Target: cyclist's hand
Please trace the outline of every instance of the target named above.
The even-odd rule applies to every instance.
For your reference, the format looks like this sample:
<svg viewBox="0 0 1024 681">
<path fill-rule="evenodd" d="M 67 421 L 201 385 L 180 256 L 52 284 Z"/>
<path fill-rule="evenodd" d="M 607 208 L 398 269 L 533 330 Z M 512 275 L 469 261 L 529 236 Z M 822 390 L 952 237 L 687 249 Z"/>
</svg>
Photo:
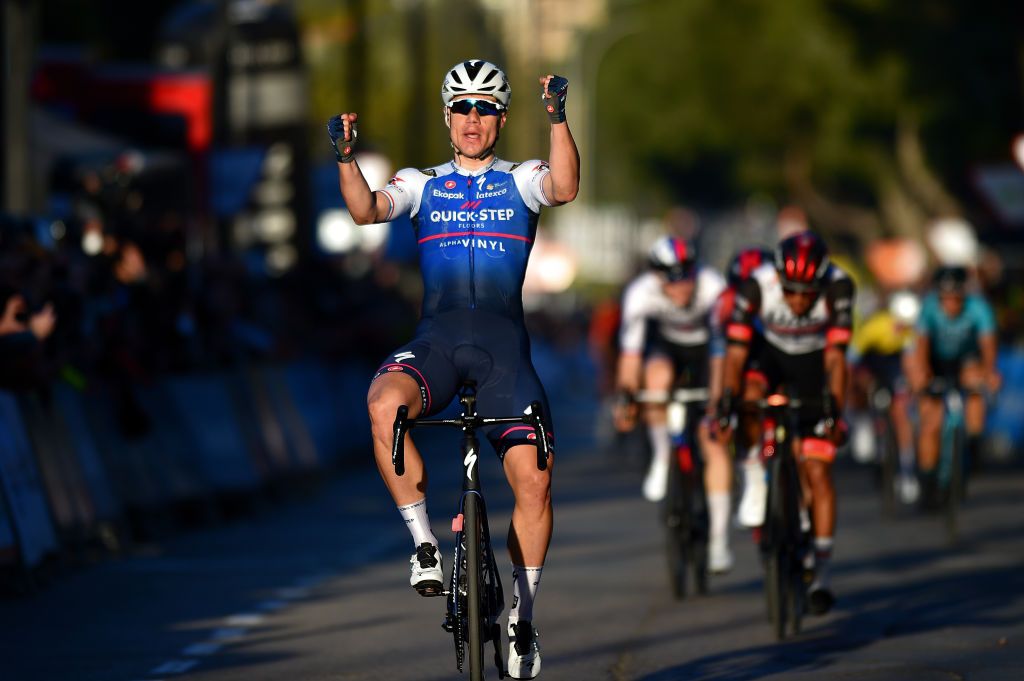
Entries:
<svg viewBox="0 0 1024 681">
<path fill-rule="evenodd" d="M 542 102 L 552 124 L 565 123 L 565 106 L 568 84 L 568 80 L 563 77 L 550 74 L 539 79 L 544 91 L 541 96 Z"/>
<path fill-rule="evenodd" d="M 616 429 L 620 432 L 629 432 L 635 428 L 638 420 L 639 409 L 637 404 L 629 393 L 621 392 L 616 399 L 613 409 L 613 418 Z"/>
<path fill-rule="evenodd" d="M 715 415 L 714 422 L 715 428 L 713 432 L 727 438 L 731 434 L 736 418 L 736 408 L 733 393 L 729 390 L 725 390 L 719 399 L 715 411 Z"/>
<path fill-rule="evenodd" d="M 44 340 L 51 335 L 56 325 L 57 320 L 53 304 L 48 302 L 43 307 L 40 311 L 32 315 L 28 323 L 29 328 L 39 341 Z"/>
<path fill-rule="evenodd" d="M 358 117 L 357 113 L 343 113 L 330 118 L 327 124 L 328 133 L 338 162 L 348 163 L 354 160 L 354 148 L 358 135 L 356 122 Z"/>
</svg>

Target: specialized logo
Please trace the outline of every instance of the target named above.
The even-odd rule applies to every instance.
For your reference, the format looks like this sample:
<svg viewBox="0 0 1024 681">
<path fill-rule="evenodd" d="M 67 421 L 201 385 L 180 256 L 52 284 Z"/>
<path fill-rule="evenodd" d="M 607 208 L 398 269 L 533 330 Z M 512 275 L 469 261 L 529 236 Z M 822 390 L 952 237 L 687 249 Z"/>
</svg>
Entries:
<svg viewBox="0 0 1024 681">
<path fill-rule="evenodd" d="M 460 192 L 453 192 L 443 191 L 436 189 L 432 189 L 432 195 L 437 198 L 454 199 L 465 199 L 464 193 Z"/>
<path fill-rule="evenodd" d="M 414 353 L 410 352 L 402 352 L 394 355 L 396 362 L 400 362 L 411 359 L 415 357 Z"/>
<path fill-rule="evenodd" d="M 483 184 L 486 178 L 486 176 L 484 175 L 480 175 L 477 180 L 478 189 L 483 189 Z"/>
<path fill-rule="evenodd" d="M 466 456 L 463 463 L 466 468 L 466 473 L 469 480 L 473 480 L 473 471 L 476 465 L 477 459 L 476 452 L 470 451 Z"/>
<path fill-rule="evenodd" d="M 445 182 L 445 187 L 450 190 L 456 188 L 457 184 L 455 180 L 449 180 Z"/>
</svg>

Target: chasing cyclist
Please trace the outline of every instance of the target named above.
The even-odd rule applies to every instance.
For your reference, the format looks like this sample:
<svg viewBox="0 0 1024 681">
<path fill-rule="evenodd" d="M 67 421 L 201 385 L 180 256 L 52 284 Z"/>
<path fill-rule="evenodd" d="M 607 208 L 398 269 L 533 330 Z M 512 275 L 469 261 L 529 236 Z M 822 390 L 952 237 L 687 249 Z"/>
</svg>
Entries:
<svg viewBox="0 0 1024 681">
<path fill-rule="evenodd" d="M 919 497 L 919 486 L 915 472 L 913 434 L 913 426 L 908 413 L 909 395 L 905 367 L 910 358 L 914 340 L 914 328 L 922 305 L 913 292 L 898 289 L 889 296 L 888 304 L 859 325 L 853 336 L 848 355 L 851 371 L 851 397 L 861 404 L 872 404 L 881 390 L 889 397 L 885 408 L 892 426 L 898 451 L 899 471 L 895 490 L 903 503 L 912 505 Z"/>
<path fill-rule="evenodd" d="M 699 265 L 694 244 L 675 237 L 663 237 L 654 243 L 649 254 L 650 270 L 638 276 L 627 287 L 623 296 L 620 342 L 621 350 L 617 368 L 617 390 L 628 397 L 616 411 L 616 426 L 623 431 L 635 427 L 636 408 L 628 399 L 643 387 L 649 391 L 667 393 L 673 386 L 681 384 L 691 388 L 708 387 L 709 312 L 725 285 L 723 277 L 712 268 Z M 705 463 L 705 485 L 708 504 L 710 532 L 708 568 L 711 572 L 726 572 L 733 566 L 728 543 L 728 521 L 730 510 L 730 464 L 724 447 L 709 438 L 707 428 L 702 425 L 697 431 Z M 644 416 L 652 450 L 651 463 L 643 484 L 644 498 L 656 502 L 665 498 L 672 447 L 667 420 L 666 404 L 644 404 Z"/>
<path fill-rule="evenodd" d="M 758 400 L 785 384 L 792 396 L 819 404 L 801 409 L 798 415 L 800 430 L 793 442 L 806 488 L 810 493 L 809 503 L 814 537 L 814 579 L 808 591 L 810 609 L 815 615 L 827 612 L 835 601 L 830 588 L 829 570 L 837 508 L 831 470 L 837 443 L 841 442 L 843 429 L 839 419 L 846 390 L 847 374 L 845 354 L 851 335 L 854 286 L 850 276 L 829 260 L 827 247 L 816 234 L 805 232 L 784 239 L 775 248 L 774 263 L 760 266 L 747 281 L 740 283 L 733 316 L 727 328 L 728 345 L 725 361 L 722 398 L 719 405 L 719 424 L 730 424 L 736 408 L 735 399 Z M 752 357 L 754 373 L 748 373 L 740 394 L 741 381 L 750 353 L 750 344 L 759 323 L 765 336 L 758 357 Z M 831 404 L 823 404 L 823 388 L 827 389 Z"/>
<path fill-rule="evenodd" d="M 579 191 L 579 155 L 564 116 L 568 80 L 551 74 L 541 78 L 542 102 L 551 122 L 549 161 L 507 162 L 496 157 L 494 149 L 508 114 L 512 90 L 503 71 L 485 60 L 468 60 L 450 68 L 441 85 L 443 119 L 448 129 L 454 159 L 428 169 L 405 168 L 397 172 L 385 188 L 371 192 L 353 155 L 358 114 L 351 112 L 332 117 L 327 126 L 338 161 L 341 194 L 356 224 L 386 222 L 409 213 L 416 231 L 424 289 L 422 316 L 413 340 L 383 361 L 370 386 L 368 400 L 376 464 L 415 542 L 410 582 L 421 595 L 439 595 L 443 582 L 441 555 L 426 512 L 427 476 L 423 460 L 410 438 L 405 445 L 406 474 L 399 478 L 391 465 L 392 428 L 398 406 L 407 405 L 410 417 L 432 415 L 449 405 L 462 380 L 475 380 L 480 414 L 522 413 L 534 399 L 542 402 L 547 430 L 552 433 L 546 395 L 531 361 L 522 305 L 522 286 L 541 208 L 571 202 Z M 508 617 L 509 650 L 508 671 L 513 678 L 534 679 L 542 668 L 532 610 L 552 531 L 551 461 L 545 472 L 537 470 L 532 428 L 497 426 L 484 431 L 500 457 L 515 500 L 507 543 L 513 566 L 513 604 Z"/>
<path fill-rule="evenodd" d="M 976 391 L 967 396 L 964 413 L 967 438 L 967 462 L 976 461 L 985 420 L 985 401 L 982 392 L 995 393 L 1001 386 L 1001 377 L 996 368 L 997 344 L 995 316 L 990 305 L 981 295 L 968 292 L 968 274 L 964 267 L 941 267 L 934 274 L 932 291 L 924 298 L 916 329 L 917 339 L 913 357 L 912 384 L 919 397 L 919 414 L 918 461 L 922 490 L 922 501 L 925 506 L 934 506 L 937 501 L 936 469 L 938 462 L 943 414 L 942 397 L 927 394 L 926 388 L 937 378 Z"/>
</svg>

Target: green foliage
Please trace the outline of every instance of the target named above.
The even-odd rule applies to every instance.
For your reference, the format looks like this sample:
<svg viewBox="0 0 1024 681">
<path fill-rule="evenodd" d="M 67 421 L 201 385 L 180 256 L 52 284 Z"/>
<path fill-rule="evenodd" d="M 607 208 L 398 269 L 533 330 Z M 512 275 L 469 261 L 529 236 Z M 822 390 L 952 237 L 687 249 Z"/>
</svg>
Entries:
<svg viewBox="0 0 1024 681">
<path fill-rule="evenodd" d="M 893 148 L 896 125 L 903 119 L 922 124 L 929 160 L 936 160 L 944 180 L 956 179 L 973 157 L 1005 151 L 1013 126 L 1021 126 L 1020 109 L 1019 43 L 1014 42 L 1016 3 L 979 2 L 950 0 L 883 2 L 879 0 L 729 0 L 660 1 L 619 5 L 613 24 L 629 20 L 643 28 L 620 42 L 603 58 L 597 94 L 598 139 L 620 141 L 613 149 L 602 145 L 599 195 L 617 200 L 682 201 L 704 204 L 730 201 L 763 189 L 785 201 L 792 188 L 786 162 L 801 158 L 810 166 L 814 185 L 835 198 L 874 206 L 880 194 L 900 181 Z"/>
</svg>

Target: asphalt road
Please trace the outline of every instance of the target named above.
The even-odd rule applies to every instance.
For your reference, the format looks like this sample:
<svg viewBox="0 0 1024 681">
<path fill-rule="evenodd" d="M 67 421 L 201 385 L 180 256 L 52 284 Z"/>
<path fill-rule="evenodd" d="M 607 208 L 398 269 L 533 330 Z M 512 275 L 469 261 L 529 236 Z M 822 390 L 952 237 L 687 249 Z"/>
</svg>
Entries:
<svg viewBox="0 0 1024 681">
<path fill-rule="evenodd" d="M 556 529 L 536 608 L 546 679 L 675 680 L 836 679 L 1013 681 L 1024 678 L 1024 472 L 1014 469 L 987 471 L 976 480 L 963 521 L 964 539 L 950 548 L 937 519 L 911 514 L 885 523 L 868 473 L 849 464 L 838 467 L 841 512 L 833 579 L 840 603 L 827 617 L 806 619 L 804 635 L 781 644 L 775 642 L 765 619 L 758 562 L 748 534 L 732 532 L 738 566 L 731 574 L 713 579 L 709 596 L 676 603 L 669 594 L 654 507 L 641 499 L 639 463 L 593 448 L 594 409 L 583 404 L 563 410 L 555 475 Z M 178 678 L 207 681 L 431 680 L 458 679 L 449 635 L 441 630 L 444 599 L 421 599 L 407 586 L 410 539 L 374 471 L 366 465 L 297 501 L 266 506 L 247 518 L 137 549 L 129 555 L 63 575 L 34 596 L 0 602 L 0 680 L 149 681 Z M 455 504 L 459 466 L 446 448 L 431 447 L 431 513 L 437 535 L 450 548 L 449 519 Z M 484 461 L 484 482 L 496 541 L 502 543 L 511 502 L 495 460 Z"/>
</svg>

